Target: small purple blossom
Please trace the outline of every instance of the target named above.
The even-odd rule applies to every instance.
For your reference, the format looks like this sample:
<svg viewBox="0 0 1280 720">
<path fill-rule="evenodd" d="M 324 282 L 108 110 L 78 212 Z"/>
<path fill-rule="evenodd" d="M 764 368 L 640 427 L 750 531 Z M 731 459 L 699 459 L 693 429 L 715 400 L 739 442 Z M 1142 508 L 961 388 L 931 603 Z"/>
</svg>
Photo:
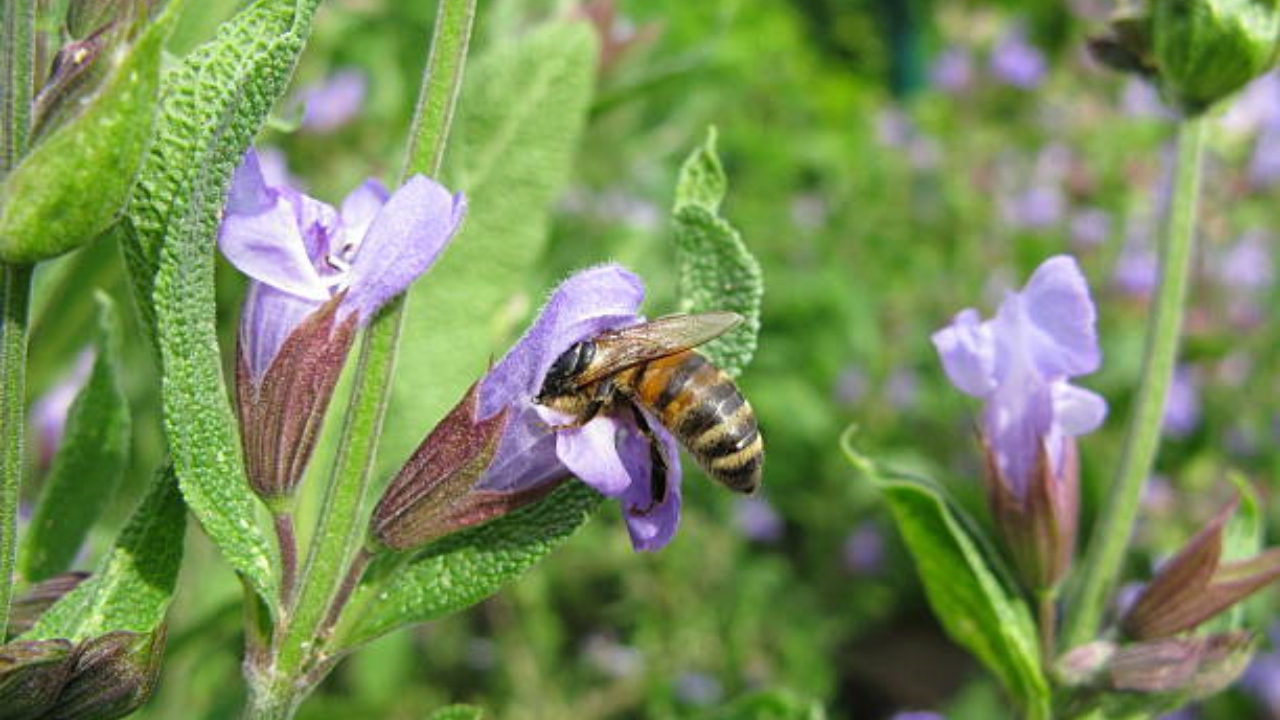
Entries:
<svg viewBox="0 0 1280 720">
<path fill-rule="evenodd" d="M 1112 223 L 1110 214 L 1100 208 L 1085 208 L 1072 214 L 1070 221 L 1070 237 L 1074 246 L 1078 248 L 1092 248 L 1102 245 L 1110 235 Z"/>
<path fill-rule="evenodd" d="M 1244 88 L 1230 104 L 1220 118 L 1221 126 L 1230 132 L 1247 135 L 1262 132 L 1270 128 L 1280 128 L 1280 70 L 1274 70 L 1255 79 Z"/>
<path fill-rule="evenodd" d="M 1092 373 L 1100 366 L 1101 356 L 1094 327 L 1095 312 L 1084 277 L 1072 257 L 1059 255 L 1043 262 L 1021 292 L 1008 292 L 994 319 L 982 321 L 976 309 L 965 309 L 949 325 L 932 336 L 950 381 L 963 392 L 986 401 L 983 417 L 984 436 L 991 445 L 1001 475 L 1010 483 L 1017 496 L 1026 491 L 1042 450 L 1048 454 L 1051 469 L 1059 469 L 1063 460 L 1065 439 L 1095 430 L 1105 417 L 1106 403 L 1100 396 L 1069 384 L 1069 378 Z"/>
<path fill-rule="evenodd" d="M 929 75 L 934 86 L 946 93 L 954 95 L 962 94 L 972 86 L 973 80 L 973 62 L 971 53 L 965 48 L 957 46 L 951 46 L 940 53 L 931 66 Z"/>
<path fill-rule="evenodd" d="M 856 527 L 846 538 L 842 546 L 842 558 L 845 568 L 854 574 L 863 575 L 876 575 L 884 568 L 885 542 L 883 532 L 874 521 L 865 521 Z"/>
<path fill-rule="evenodd" d="M 864 369 L 851 363 L 839 372 L 833 391 L 833 396 L 836 402 L 842 405 L 850 406 L 857 405 L 865 398 L 870 388 L 870 382 Z"/>
<path fill-rule="evenodd" d="M 588 663 L 604 675 L 616 679 L 633 678 L 644 669 L 645 661 L 643 653 L 635 647 L 621 643 L 611 636 L 600 633 L 590 634 L 581 647 L 581 653 Z"/>
<path fill-rule="evenodd" d="M 885 383 L 885 392 L 888 403 L 897 410 L 905 410 L 914 407 L 919 399 L 919 374 L 911 368 L 896 368 L 889 376 Z"/>
<path fill-rule="evenodd" d="M 1177 118 L 1177 114 L 1162 101 L 1155 86 L 1144 80 L 1130 76 L 1123 86 L 1119 103 L 1121 112 L 1128 117 L 1167 120 L 1173 120 Z"/>
<path fill-rule="evenodd" d="M 476 485 L 480 490 L 517 491 L 572 474 L 607 496 L 621 501 L 634 549 L 641 551 L 659 550 L 672 538 L 679 521 L 682 477 L 676 441 L 653 417 L 645 417 L 668 459 L 666 500 L 651 508 L 651 456 L 649 444 L 638 428 L 634 418 L 623 412 L 601 414 L 580 427 L 566 427 L 573 419 L 533 402 L 555 360 L 574 344 L 593 337 L 606 330 L 632 325 L 643 320 L 637 313 L 645 293 L 640 279 L 619 265 L 601 265 L 578 273 L 565 280 L 554 292 L 528 331 L 481 382 L 479 416 L 482 420 L 510 407 L 512 416 L 489 469 Z"/>
<path fill-rule="evenodd" d="M 1266 230 L 1257 229 L 1244 233 L 1221 257 L 1215 268 L 1218 282 L 1227 288 L 1238 291 L 1265 291 L 1274 283 L 1274 274 L 1270 235 Z"/>
<path fill-rule="evenodd" d="M 785 530 L 783 518 L 768 501 L 761 497 L 746 497 L 738 499 L 735 505 L 735 522 L 739 530 L 751 540 L 764 543 L 774 543 L 781 539 Z"/>
<path fill-rule="evenodd" d="M 1095 311 L 1084 277 L 1071 256 L 1055 256 L 1040 264 L 1021 292 L 1008 292 L 993 319 L 983 321 L 975 309 L 961 311 L 949 326 L 935 333 L 932 338 L 949 379 L 962 392 L 985 400 L 980 431 L 986 449 L 988 498 L 1007 546 L 1026 584 L 1033 589 L 1051 588 L 1064 575 L 1073 554 L 1078 508 L 1078 467 L 1074 437 L 1097 429 L 1106 415 L 1106 403 L 1100 396 L 1070 384 L 1068 379 L 1096 371 L 1102 359 L 1095 331 Z"/>
<path fill-rule="evenodd" d="M 1005 222 L 1012 227 L 1031 230 L 1041 230 L 1053 227 L 1061 221 L 1066 211 L 1066 198 L 1061 188 L 1055 185 L 1035 185 L 1006 199 L 1002 206 L 1002 215 Z"/>
<path fill-rule="evenodd" d="M 48 468 L 61 445 L 69 412 L 76 397 L 88 379 L 95 361 L 95 352 L 90 347 L 79 354 L 73 367 L 67 374 L 57 381 L 51 389 L 32 404 L 29 419 L 37 442 L 39 465 L 43 468 Z"/>
<path fill-rule="evenodd" d="M 432 180 L 420 175 L 412 177 L 392 195 L 377 180 L 368 180 L 350 194 L 337 209 L 286 186 L 268 185 L 256 153 L 251 149 L 233 179 L 219 234 L 219 246 L 229 262 L 252 279 L 241 320 L 240 341 L 252 380 L 259 383 L 284 342 L 305 318 L 340 293 L 339 321 L 354 314 L 361 325 L 432 265 L 460 224 L 467 204 L 461 194 L 453 195 Z"/>
<path fill-rule="evenodd" d="M 307 87 L 299 92 L 298 99 L 303 105 L 302 128 L 314 132 L 332 132 L 353 120 L 362 108 L 368 91 L 368 76 L 363 70 L 348 68 L 337 71 L 321 82 Z"/>
<path fill-rule="evenodd" d="M 1194 367 L 1183 365 L 1176 368 L 1166 397 L 1163 411 L 1162 428 L 1165 435 L 1172 438 L 1184 438 L 1191 434 L 1199 425 L 1201 416 L 1200 383 L 1200 376 Z"/>
<path fill-rule="evenodd" d="M 1255 148 L 1249 164 L 1248 175 L 1251 185 L 1256 188 L 1265 189 L 1270 187 L 1280 181 L 1280 126 L 1273 125 L 1265 129 L 1257 138 Z"/>
<path fill-rule="evenodd" d="M 1280 717 L 1280 623 L 1273 623 L 1269 633 L 1272 648 L 1271 652 L 1259 654 L 1253 660 L 1241 679 L 1241 688 L 1257 699 L 1272 717 Z"/>
<path fill-rule="evenodd" d="M 675 694 L 683 703 L 699 706 L 710 706 L 720 701 L 723 696 L 723 688 L 720 682 L 714 677 L 705 673 L 693 671 L 682 672 L 676 679 L 675 686 Z"/>
<path fill-rule="evenodd" d="M 1023 30 L 1019 28 L 1007 32 L 992 51 L 990 62 L 990 69 L 995 78 L 1008 85 L 1025 90 L 1033 89 L 1041 84 L 1048 70 L 1048 64 L 1042 52 L 1028 41 Z"/>
</svg>

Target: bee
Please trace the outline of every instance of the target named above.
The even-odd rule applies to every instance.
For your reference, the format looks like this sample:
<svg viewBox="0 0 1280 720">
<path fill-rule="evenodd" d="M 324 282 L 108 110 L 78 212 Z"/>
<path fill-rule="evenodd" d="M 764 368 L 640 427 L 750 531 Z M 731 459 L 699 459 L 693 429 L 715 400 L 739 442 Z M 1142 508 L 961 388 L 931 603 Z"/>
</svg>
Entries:
<svg viewBox="0 0 1280 720">
<path fill-rule="evenodd" d="M 680 441 L 707 474 L 735 492 L 752 493 L 760 486 L 764 456 L 762 440 L 752 408 L 728 375 L 692 349 L 723 334 L 741 322 L 742 317 L 729 311 L 667 316 L 633 326 L 607 331 L 571 346 L 552 363 L 535 402 L 574 417 L 565 427 L 581 427 L 601 413 L 630 412 L 649 446 L 652 463 L 652 504 L 647 508 L 633 508 L 633 512 L 643 515 L 667 498 L 666 471 L 669 463 L 642 409 L 652 415 Z"/>
</svg>

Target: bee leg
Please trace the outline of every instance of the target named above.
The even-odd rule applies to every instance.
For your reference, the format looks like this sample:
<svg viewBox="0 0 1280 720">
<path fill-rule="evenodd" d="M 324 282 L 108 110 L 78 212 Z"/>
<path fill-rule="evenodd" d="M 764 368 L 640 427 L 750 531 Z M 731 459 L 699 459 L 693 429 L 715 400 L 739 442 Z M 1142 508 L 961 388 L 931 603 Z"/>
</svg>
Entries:
<svg viewBox="0 0 1280 720">
<path fill-rule="evenodd" d="M 644 507 L 632 506 L 630 513 L 640 516 L 645 516 L 652 512 L 654 508 L 666 501 L 668 493 L 667 479 L 668 463 L 663 446 L 653 432 L 644 414 L 635 404 L 631 403 L 630 408 L 638 429 L 647 442 L 649 448 L 651 464 L 651 471 L 650 475 L 651 491 L 650 503 Z"/>
</svg>

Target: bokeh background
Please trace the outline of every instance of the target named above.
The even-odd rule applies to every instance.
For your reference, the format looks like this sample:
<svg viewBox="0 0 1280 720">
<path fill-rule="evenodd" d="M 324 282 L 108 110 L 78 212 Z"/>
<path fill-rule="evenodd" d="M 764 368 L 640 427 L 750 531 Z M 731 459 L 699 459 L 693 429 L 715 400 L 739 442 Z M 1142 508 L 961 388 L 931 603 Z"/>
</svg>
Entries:
<svg viewBox="0 0 1280 720">
<path fill-rule="evenodd" d="M 888 0 L 624 0 L 589 5 L 545 0 L 481 1 L 472 53 L 510 41 L 547 18 L 593 16 L 604 49 L 587 130 L 553 217 L 549 247 L 516 312 L 529 312 L 553 283 L 574 268 L 613 258 L 637 270 L 648 282 L 650 315 L 675 309 L 674 247 L 668 213 L 679 163 L 714 124 L 731 185 L 724 210 L 764 265 L 766 295 L 758 354 L 739 382 L 756 408 L 769 449 L 765 488 L 755 499 L 735 498 L 690 474 L 681 533 L 658 555 L 633 555 L 615 506 L 607 506 L 562 549 L 496 597 L 454 617 L 384 638 L 350 658 L 303 708 L 303 718 L 419 718 L 446 702 L 475 702 L 499 719 L 730 717 L 741 698 L 767 690 L 780 717 L 886 718 L 899 711 L 930 709 L 954 718 L 1003 718 L 1009 706 L 979 667 L 940 633 L 882 503 L 841 456 L 839 434 L 856 424 L 858 447 L 889 466 L 938 478 L 984 522 L 973 403 L 948 386 L 928 337 L 964 306 L 990 312 L 1043 258 L 1068 251 L 1080 259 L 1099 307 L 1105 367 L 1080 383 L 1105 395 L 1112 411 L 1103 429 L 1082 443 L 1086 530 L 1115 463 L 1133 393 L 1155 267 L 1155 242 L 1168 194 L 1173 116 L 1148 86 L 1101 69 L 1082 48 L 1112 7 L 1108 2 Z M 1144 503 L 1128 575 L 1142 579 L 1230 495 L 1229 472 L 1241 472 L 1262 493 L 1272 528 L 1280 527 L 1280 369 L 1274 259 L 1280 222 L 1280 77 L 1274 72 L 1246 89 L 1213 124 L 1182 365 L 1165 416 L 1165 440 Z M 314 195 L 334 202 L 365 176 L 395 177 L 435 10 L 433 2 L 331 0 L 323 5 L 291 95 L 261 140 Z M 240 593 L 233 575 L 193 523 L 160 690 L 139 718 L 236 718 L 243 702 Z M 60 262 L 40 276 L 32 351 L 32 394 L 37 403 L 73 370 L 94 312 L 87 286 L 100 286 L 128 303 L 116 248 L 101 243 Z M 123 520 L 162 454 L 150 361 L 142 341 L 130 342 L 128 385 L 135 412 L 134 466 L 109 516 Z M 1266 644 L 1242 686 L 1192 711 L 1203 718 L 1280 718 L 1280 650 Z M 192 2 L 173 48 L 179 53 L 203 41 L 238 5 L 232 0 Z M 233 272 L 222 272 L 223 319 L 230 339 L 243 286 Z M 1274 594 L 1249 606 L 1264 627 L 1275 615 Z M 85 568 L 112 535 L 109 522 L 84 557 Z"/>
</svg>

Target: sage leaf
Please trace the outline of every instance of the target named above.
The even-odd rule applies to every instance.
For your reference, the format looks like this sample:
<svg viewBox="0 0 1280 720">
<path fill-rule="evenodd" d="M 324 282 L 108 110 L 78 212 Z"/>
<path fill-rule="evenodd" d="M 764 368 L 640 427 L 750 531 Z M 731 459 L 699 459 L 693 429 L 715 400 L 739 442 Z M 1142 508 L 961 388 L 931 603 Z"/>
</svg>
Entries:
<svg viewBox="0 0 1280 720">
<path fill-rule="evenodd" d="M 108 228 L 125 203 L 151 131 L 159 89 L 163 45 L 186 0 L 174 0 L 127 50 L 104 60 L 112 65 L 102 88 L 78 115 L 38 143 L 0 185 L 0 262 L 31 263 L 65 253 L 96 238 Z"/>
<path fill-rule="evenodd" d="M 738 375 L 749 363 L 754 353 L 760 326 L 760 313 L 763 294 L 763 279 L 759 263 L 746 247 L 737 230 L 719 215 L 720 205 L 727 190 L 727 181 L 716 151 L 716 131 L 711 128 L 703 145 L 695 149 L 683 164 L 677 183 L 673 212 L 682 312 L 733 311 L 745 318 L 741 326 L 700 347 L 698 351 L 732 376 Z"/>
<path fill-rule="evenodd" d="M 275 598 L 269 543 L 255 515 L 260 507 L 247 482 L 217 344 L 214 275 L 215 235 L 229 178 L 275 102 L 283 94 L 310 27 L 317 0 L 258 0 L 224 23 L 214 39 L 196 49 L 164 79 L 164 97 L 155 138 L 143 166 L 123 229 L 126 259 L 141 312 L 154 336 L 161 360 L 163 424 L 174 466 L 187 504 L 232 566 L 265 598 Z"/>
<path fill-rule="evenodd" d="M 118 630 L 149 634 L 161 625 L 174 590 L 182 557 L 185 528 L 185 509 L 171 467 L 159 473 L 153 486 L 118 537 L 114 546 L 91 576 L 53 605 L 21 639 L 29 640 L 62 638 L 75 642 Z"/>
<path fill-rule="evenodd" d="M 354 647 L 407 624 L 423 622 L 459 611 L 494 594 L 507 582 L 517 577 L 570 536 L 597 509 L 602 496 L 581 482 L 569 481 L 541 502 L 512 513 L 490 523 L 442 538 L 412 557 L 407 563 L 394 554 L 385 555 L 371 567 L 363 584 L 356 590 L 337 635 L 341 647 Z"/>
<path fill-rule="evenodd" d="M 30 582 L 40 581 L 69 569 L 88 532 L 114 493 L 127 464 L 131 433 L 131 419 L 127 400 L 120 383 L 121 352 L 120 321 L 110 296 L 98 292 L 95 297 L 98 306 L 97 329 L 93 366 L 85 385 L 81 388 L 68 413 L 63 439 L 42 490 L 20 552 L 20 573 Z"/>
<path fill-rule="evenodd" d="M 411 288 L 392 395 L 381 445 L 388 473 L 404 459 L 501 351 L 519 317 L 508 310 L 524 293 L 529 272 L 544 250 L 552 203 L 565 185 L 591 101 L 598 48 L 590 26 L 582 22 L 550 23 L 513 42 L 500 44 L 469 62 L 451 135 L 444 173 L 449 187 L 466 192 L 469 210 L 463 228 L 429 275 Z"/>
<path fill-rule="evenodd" d="M 428 720 L 483 720 L 485 714 L 482 708 L 470 705 L 466 705 L 456 704 L 437 709 L 428 716 Z"/>
<path fill-rule="evenodd" d="M 886 476 L 871 460 L 853 449 L 847 436 L 842 444 L 849 461 L 880 490 L 888 504 L 897 527 L 912 556 L 932 610 L 952 639 L 975 655 L 1022 705 L 1029 717 L 1047 717 L 1050 691 L 1039 662 L 1039 641 L 1032 613 L 1007 577 L 1007 571 L 997 567 L 988 546 L 969 520 L 933 486 L 920 480 Z"/>
</svg>

